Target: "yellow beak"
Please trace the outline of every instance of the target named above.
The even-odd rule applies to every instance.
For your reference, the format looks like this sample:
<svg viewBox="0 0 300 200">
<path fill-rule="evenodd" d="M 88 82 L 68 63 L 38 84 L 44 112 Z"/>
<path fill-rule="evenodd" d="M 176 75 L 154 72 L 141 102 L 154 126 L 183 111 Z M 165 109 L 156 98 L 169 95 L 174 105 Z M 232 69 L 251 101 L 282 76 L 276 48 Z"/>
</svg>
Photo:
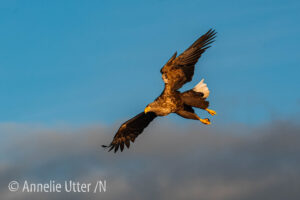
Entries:
<svg viewBox="0 0 300 200">
<path fill-rule="evenodd" d="M 150 111 L 150 107 L 147 106 L 144 110 L 144 112 L 145 114 Z"/>
</svg>

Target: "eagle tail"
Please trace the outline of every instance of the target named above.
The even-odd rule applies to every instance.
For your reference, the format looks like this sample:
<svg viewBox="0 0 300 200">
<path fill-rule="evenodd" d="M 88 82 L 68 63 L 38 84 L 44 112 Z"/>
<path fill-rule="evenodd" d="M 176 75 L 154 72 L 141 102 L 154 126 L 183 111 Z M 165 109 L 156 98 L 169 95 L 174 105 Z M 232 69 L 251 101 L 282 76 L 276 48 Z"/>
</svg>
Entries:
<svg viewBox="0 0 300 200">
<path fill-rule="evenodd" d="M 203 93 L 203 98 L 207 98 L 208 97 L 210 92 L 208 88 L 206 83 L 204 83 L 204 79 L 202 79 L 193 89 L 193 91 L 201 93 Z"/>
</svg>

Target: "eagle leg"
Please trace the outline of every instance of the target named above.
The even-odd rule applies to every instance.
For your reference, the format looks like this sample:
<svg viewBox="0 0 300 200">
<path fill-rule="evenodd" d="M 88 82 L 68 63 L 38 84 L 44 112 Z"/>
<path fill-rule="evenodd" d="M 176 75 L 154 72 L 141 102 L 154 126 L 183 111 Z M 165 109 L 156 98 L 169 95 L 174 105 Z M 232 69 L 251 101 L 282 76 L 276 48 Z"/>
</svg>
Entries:
<svg viewBox="0 0 300 200">
<path fill-rule="evenodd" d="M 210 124 L 210 120 L 208 118 L 202 119 L 195 113 L 194 112 L 191 107 L 187 106 L 185 106 L 185 110 L 178 110 L 176 113 L 181 116 L 188 119 L 192 119 L 201 121 L 202 123 L 208 125 Z M 187 109 L 192 109 L 190 110 Z"/>
<path fill-rule="evenodd" d="M 205 110 L 210 114 L 213 116 L 216 115 L 216 111 L 206 108 Z"/>
</svg>

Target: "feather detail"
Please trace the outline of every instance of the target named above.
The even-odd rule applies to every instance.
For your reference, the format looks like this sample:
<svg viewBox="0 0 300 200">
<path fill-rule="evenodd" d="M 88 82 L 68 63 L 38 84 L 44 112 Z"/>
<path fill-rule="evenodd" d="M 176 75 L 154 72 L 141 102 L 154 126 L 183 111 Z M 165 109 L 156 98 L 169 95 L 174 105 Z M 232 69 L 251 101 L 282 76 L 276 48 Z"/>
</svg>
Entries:
<svg viewBox="0 0 300 200">
<path fill-rule="evenodd" d="M 193 89 L 193 91 L 198 92 L 204 93 L 203 94 L 203 98 L 207 98 L 208 97 L 210 92 L 208 88 L 206 83 L 204 83 L 204 79 L 202 79 Z"/>
</svg>

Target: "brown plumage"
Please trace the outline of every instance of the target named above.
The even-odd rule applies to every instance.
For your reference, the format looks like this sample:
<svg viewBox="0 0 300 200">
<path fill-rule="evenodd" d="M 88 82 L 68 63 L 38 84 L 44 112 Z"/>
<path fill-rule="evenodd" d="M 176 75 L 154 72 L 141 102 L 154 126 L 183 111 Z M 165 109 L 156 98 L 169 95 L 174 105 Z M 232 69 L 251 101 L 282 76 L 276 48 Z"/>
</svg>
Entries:
<svg viewBox="0 0 300 200">
<path fill-rule="evenodd" d="M 109 148 L 109 151 L 113 150 L 117 152 L 119 148 L 122 152 L 125 146 L 129 149 L 130 141 L 134 142 L 137 136 L 141 134 L 151 121 L 158 116 L 164 116 L 171 113 L 175 113 L 185 118 L 190 119 L 199 120 L 205 124 L 210 124 L 210 119 L 200 119 L 194 111 L 193 107 L 201 108 L 207 111 L 212 115 L 216 114 L 215 111 L 208 109 L 209 103 L 206 99 L 209 94 L 209 90 L 203 80 L 192 89 L 181 93 L 178 90 L 186 83 L 191 81 L 194 73 L 195 65 L 200 57 L 214 40 L 216 32 L 214 30 L 210 29 L 207 33 L 203 35 L 198 39 L 187 49 L 183 53 L 177 57 L 177 53 L 175 53 L 163 67 L 161 70 L 162 78 L 165 84 L 164 90 L 161 95 L 146 107 L 144 111 L 131 119 L 123 123 L 115 135 L 112 142 L 108 146 L 102 145 L 105 148 Z"/>
<path fill-rule="evenodd" d="M 202 96 L 204 96 L 203 93 L 196 92 L 193 90 L 189 90 L 182 93 L 181 94 L 181 98 L 184 103 L 193 107 L 195 107 L 203 109 L 207 109 L 209 105 L 209 102 L 204 99 L 207 99 Z"/>
</svg>

